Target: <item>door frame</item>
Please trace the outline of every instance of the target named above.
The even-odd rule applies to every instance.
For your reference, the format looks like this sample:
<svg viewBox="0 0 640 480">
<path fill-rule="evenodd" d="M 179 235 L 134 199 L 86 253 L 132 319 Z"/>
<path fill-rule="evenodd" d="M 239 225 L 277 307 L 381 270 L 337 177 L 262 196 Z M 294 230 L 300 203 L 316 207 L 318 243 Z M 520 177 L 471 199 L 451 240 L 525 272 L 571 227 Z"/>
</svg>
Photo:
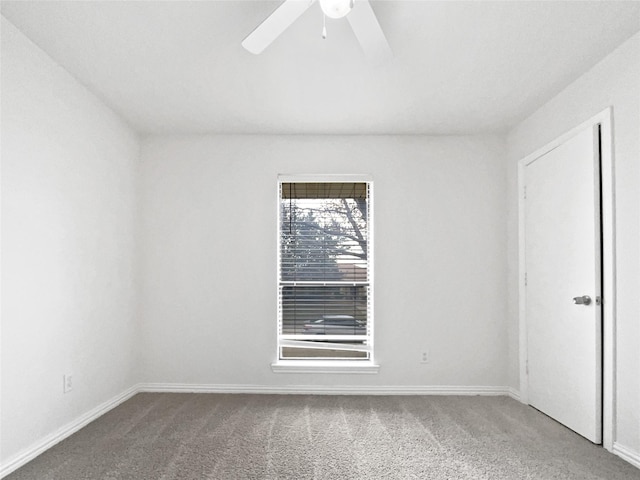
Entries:
<svg viewBox="0 0 640 480">
<path fill-rule="evenodd" d="M 520 402 L 529 404 L 527 361 L 528 361 L 526 307 L 525 270 L 525 167 L 543 155 L 554 149 L 585 129 L 600 125 L 601 165 L 601 176 L 600 180 L 602 200 L 601 210 L 602 246 L 602 320 L 603 324 L 602 345 L 603 372 L 602 387 L 602 445 L 607 451 L 612 451 L 615 437 L 615 391 L 616 307 L 615 262 L 615 220 L 614 155 L 612 131 L 613 115 L 611 106 L 532 153 L 521 159 L 518 164 L 518 236 L 519 264 L 518 271 L 519 295 L 519 352 Z"/>
</svg>

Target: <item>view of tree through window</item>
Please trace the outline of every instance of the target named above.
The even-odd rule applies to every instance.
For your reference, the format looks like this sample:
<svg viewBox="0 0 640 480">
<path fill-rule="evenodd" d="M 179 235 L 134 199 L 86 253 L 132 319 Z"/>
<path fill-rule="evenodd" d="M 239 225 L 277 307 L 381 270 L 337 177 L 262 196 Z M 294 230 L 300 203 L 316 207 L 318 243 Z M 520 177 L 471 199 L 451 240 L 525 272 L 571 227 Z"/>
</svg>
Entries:
<svg viewBox="0 0 640 480">
<path fill-rule="evenodd" d="M 368 248 L 369 234 L 368 183 L 281 183 L 280 240 L 280 358 L 369 358 L 370 350 Z"/>
</svg>

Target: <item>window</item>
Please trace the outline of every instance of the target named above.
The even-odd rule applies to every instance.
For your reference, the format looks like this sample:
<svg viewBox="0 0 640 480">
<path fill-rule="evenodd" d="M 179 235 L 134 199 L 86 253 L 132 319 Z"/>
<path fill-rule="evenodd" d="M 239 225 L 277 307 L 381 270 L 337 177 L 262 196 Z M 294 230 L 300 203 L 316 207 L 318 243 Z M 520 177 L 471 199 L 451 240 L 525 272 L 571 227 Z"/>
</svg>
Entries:
<svg viewBox="0 0 640 480">
<path fill-rule="evenodd" d="M 372 244 L 372 183 L 361 176 L 348 177 L 346 181 L 321 181 L 317 178 L 280 177 L 279 184 L 278 289 L 278 357 L 280 361 L 286 360 L 371 361 L 373 354 L 373 319 L 372 296 L 373 291 Z"/>
</svg>

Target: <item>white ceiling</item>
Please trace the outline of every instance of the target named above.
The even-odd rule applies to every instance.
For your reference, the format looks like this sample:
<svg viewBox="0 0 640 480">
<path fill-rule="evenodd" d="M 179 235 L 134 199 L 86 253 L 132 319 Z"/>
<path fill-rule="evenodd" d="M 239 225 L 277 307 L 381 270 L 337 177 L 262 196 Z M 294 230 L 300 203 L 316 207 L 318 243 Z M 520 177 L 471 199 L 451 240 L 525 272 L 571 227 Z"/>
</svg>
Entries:
<svg viewBox="0 0 640 480">
<path fill-rule="evenodd" d="M 505 131 L 532 112 L 640 29 L 640 2 L 636 1 L 506 1 L 372 1 L 373 8 L 394 52 L 394 61 L 375 68 L 368 65 L 346 20 L 327 20 L 328 39 L 321 40 L 322 16 L 316 3 L 259 57 L 244 51 L 239 42 L 279 5 L 277 1 L 1 1 L 2 14 L 141 133 L 215 133 L 462 134 Z"/>
</svg>

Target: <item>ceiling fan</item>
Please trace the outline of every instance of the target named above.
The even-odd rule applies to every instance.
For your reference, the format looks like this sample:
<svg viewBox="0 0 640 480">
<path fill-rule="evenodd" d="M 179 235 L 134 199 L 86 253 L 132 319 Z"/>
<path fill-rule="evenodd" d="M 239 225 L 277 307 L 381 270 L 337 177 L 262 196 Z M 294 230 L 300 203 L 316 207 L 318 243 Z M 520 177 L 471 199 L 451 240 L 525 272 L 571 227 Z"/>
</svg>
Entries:
<svg viewBox="0 0 640 480">
<path fill-rule="evenodd" d="M 383 63 L 392 57 L 392 52 L 370 4 L 368 0 L 318 0 L 325 18 L 347 18 L 361 46 L 368 61 L 374 66 Z M 254 54 L 259 54 L 303 14 L 316 0 L 285 0 L 277 9 L 243 40 L 242 45 L 245 49 Z M 322 36 L 326 39 L 326 27 L 324 27 Z"/>
</svg>

